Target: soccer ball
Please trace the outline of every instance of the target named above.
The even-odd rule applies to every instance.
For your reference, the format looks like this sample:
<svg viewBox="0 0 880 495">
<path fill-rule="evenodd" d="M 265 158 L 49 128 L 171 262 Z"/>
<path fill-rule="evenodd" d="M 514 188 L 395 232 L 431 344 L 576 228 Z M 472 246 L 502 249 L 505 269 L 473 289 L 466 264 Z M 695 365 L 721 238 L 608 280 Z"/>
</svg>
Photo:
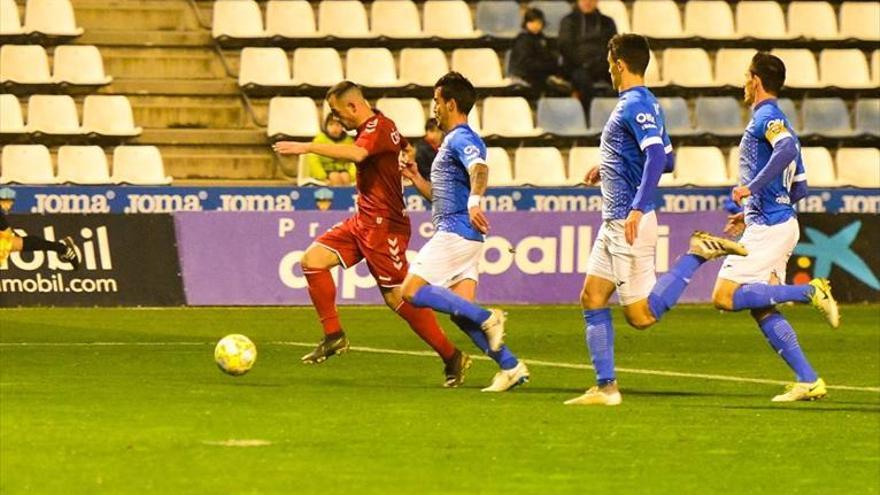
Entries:
<svg viewBox="0 0 880 495">
<path fill-rule="evenodd" d="M 246 336 L 238 334 L 232 334 L 225 337 L 218 342 L 215 348 L 214 355 L 215 361 L 222 372 L 236 376 L 242 375 L 248 372 L 253 366 L 257 357 L 257 352 L 255 344 Z"/>
</svg>

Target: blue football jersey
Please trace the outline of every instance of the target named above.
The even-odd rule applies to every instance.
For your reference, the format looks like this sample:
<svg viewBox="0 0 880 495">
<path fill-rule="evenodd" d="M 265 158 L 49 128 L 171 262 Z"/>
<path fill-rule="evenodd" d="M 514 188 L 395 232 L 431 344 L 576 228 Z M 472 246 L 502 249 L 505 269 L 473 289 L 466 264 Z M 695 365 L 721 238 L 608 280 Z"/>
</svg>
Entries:
<svg viewBox="0 0 880 495">
<path fill-rule="evenodd" d="M 665 117 L 662 109 L 651 91 L 642 85 L 623 91 L 620 95 L 619 100 L 604 128 L 601 136 L 600 151 L 600 173 L 603 202 L 603 219 L 610 220 L 625 219 L 629 212 L 641 181 L 646 159 L 645 149 L 651 144 L 661 144 L 667 154 L 672 152 L 671 141 L 665 129 Z M 643 210 L 646 213 L 656 208 L 652 199 Z"/>
<path fill-rule="evenodd" d="M 466 239 L 483 242 L 484 236 L 471 225 L 467 204 L 471 189 L 469 169 L 477 163 L 486 163 L 486 145 L 477 133 L 465 123 L 454 128 L 445 136 L 433 162 L 431 172 L 432 198 L 432 219 L 436 231 L 455 233 Z"/>
<path fill-rule="evenodd" d="M 786 221 L 796 215 L 790 197 L 790 189 L 793 182 L 805 180 L 805 169 L 800 150 L 800 145 L 789 121 L 777 104 L 776 98 L 761 102 L 754 108 L 752 117 L 740 142 L 740 153 L 739 174 L 740 184 L 748 184 L 767 165 L 776 143 L 787 137 L 794 138 L 798 149 L 797 158 L 778 176 L 773 178 L 765 187 L 748 198 L 744 208 L 746 224 L 775 225 Z"/>
</svg>

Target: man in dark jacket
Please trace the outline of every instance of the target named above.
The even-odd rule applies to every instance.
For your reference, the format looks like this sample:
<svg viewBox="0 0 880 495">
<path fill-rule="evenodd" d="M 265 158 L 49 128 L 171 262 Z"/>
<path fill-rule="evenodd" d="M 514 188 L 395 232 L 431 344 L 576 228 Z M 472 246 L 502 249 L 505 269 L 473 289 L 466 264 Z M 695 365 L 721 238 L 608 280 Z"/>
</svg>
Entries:
<svg viewBox="0 0 880 495">
<path fill-rule="evenodd" d="M 577 0 L 575 10 L 561 20 L 558 39 L 558 46 L 563 58 L 563 69 L 578 92 L 586 114 L 588 114 L 593 84 L 597 82 L 610 82 L 606 57 L 608 41 L 618 32 L 613 19 L 600 13 L 597 7 L 598 0 Z"/>
<path fill-rule="evenodd" d="M 543 33 L 545 19 L 542 10 L 531 8 L 525 11 L 522 25 L 523 31 L 515 38 L 510 56 L 509 73 L 525 82 L 541 94 L 549 87 L 563 94 L 570 94 L 572 90 L 571 85 L 561 77 L 561 68 L 559 60 L 559 55 L 549 48 L 546 38 Z"/>
</svg>

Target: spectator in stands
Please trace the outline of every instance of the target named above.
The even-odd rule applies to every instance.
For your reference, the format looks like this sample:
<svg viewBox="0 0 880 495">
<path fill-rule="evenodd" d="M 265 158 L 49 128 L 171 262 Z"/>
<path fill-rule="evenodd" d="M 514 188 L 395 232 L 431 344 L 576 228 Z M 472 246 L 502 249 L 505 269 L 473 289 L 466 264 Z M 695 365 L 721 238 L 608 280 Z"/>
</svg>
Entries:
<svg viewBox="0 0 880 495">
<path fill-rule="evenodd" d="M 608 64 L 606 59 L 608 42 L 618 32 L 613 19 L 602 14 L 597 8 L 598 0 L 577 0 L 575 10 L 561 20 L 558 38 L 558 46 L 563 58 L 563 70 L 578 93 L 585 112 L 588 114 L 594 83 L 610 83 Z"/>
<path fill-rule="evenodd" d="M 352 184 L 356 173 L 356 168 L 353 162 L 340 161 L 309 153 L 306 158 L 311 178 L 324 182 L 331 186 L 348 186 Z M 325 119 L 322 131 L 317 134 L 312 142 L 316 144 L 352 144 L 355 140 L 346 134 L 342 125 L 332 114 L 328 114 Z"/>
<path fill-rule="evenodd" d="M 416 144 L 416 160 L 419 172 L 421 176 L 429 180 L 433 161 L 440 146 L 443 138 L 443 133 L 434 118 L 431 118 L 426 121 L 425 128 L 425 136 L 423 140 Z"/>
<path fill-rule="evenodd" d="M 510 74 L 522 80 L 540 93 L 545 92 L 549 87 L 563 94 L 570 94 L 572 90 L 571 84 L 561 77 L 562 68 L 559 62 L 559 55 L 548 47 L 548 43 L 543 31 L 545 24 L 544 14 L 540 9 L 530 8 L 525 11 L 522 25 L 523 31 L 515 38 L 511 52 L 509 66 Z"/>
</svg>

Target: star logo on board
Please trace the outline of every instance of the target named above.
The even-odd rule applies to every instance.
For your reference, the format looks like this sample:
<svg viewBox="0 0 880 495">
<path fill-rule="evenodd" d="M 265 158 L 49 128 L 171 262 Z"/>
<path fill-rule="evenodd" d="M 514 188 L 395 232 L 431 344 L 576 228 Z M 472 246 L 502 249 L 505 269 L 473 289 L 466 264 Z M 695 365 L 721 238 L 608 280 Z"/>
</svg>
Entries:
<svg viewBox="0 0 880 495">
<path fill-rule="evenodd" d="M 811 227 L 805 228 L 805 233 L 811 242 L 801 242 L 794 248 L 794 254 L 815 258 L 815 266 L 812 274 L 818 278 L 827 278 L 830 274 L 833 265 L 836 265 L 857 279 L 875 290 L 880 290 L 880 281 L 858 254 L 852 250 L 851 245 L 857 237 L 862 225 L 862 221 L 855 221 L 834 234 L 829 236 Z"/>
</svg>

